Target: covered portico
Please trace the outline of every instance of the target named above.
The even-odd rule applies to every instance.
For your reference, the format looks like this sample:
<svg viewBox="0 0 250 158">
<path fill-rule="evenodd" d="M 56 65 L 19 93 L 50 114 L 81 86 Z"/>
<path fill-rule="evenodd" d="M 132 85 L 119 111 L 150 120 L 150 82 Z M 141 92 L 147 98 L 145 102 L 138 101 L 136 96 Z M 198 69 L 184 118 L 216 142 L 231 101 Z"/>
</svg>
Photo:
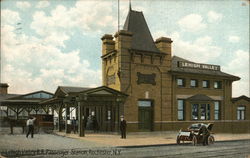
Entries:
<svg viewBox="0 0 250 158">
<path fill-rule="evenodd" d="M 78 130 L 79 136 L 84 136 L 85 134 L 85 127 L 91 117 L 95 117 L 95 118 L 97 122 L 99 131 L 112 132 L 119 131 L 119 117 L 124 114 L 124 110 L 123 106 L 126 99 L 128 95 L 119 91 L 109 88 L 105 86 L 101 86 L 101 87 L 94 88 L 79 92 L 78 96 L 76 99 L 77 104 L 78 108 Z"/>
<path fill-rule="evenodd" d="M 40 103 L 41 105 L 45 106 L 45 105 L 50 107 L 55 111 L 57 115 L 54 115 L 54 120 L 56 127 L 59 131 L 61 131 L 65 130 L 66 133 L 70 133 L 71 132 L 70 121 L 71 120 L 73 116 L 77 116 L 78 113 L 77 110 L 76 96 L 78 96 L 79 92 L 86 90 L 90 89 L 89 88 L 83 87 L 60 86 L 59 85 L 53 97 Z"/>
<path fill-rule="evenodd" d="M 43 91 L 37 91 L 35 92 L 34 92 L 22 95 L 14 94 L 1 94 L 0 97 L 0 128 L 3 127 L 10 127 L 10 133 L 13 134 L 13 127 L 22 127 L 24 133 L 24 128 L 26 125 L 26 121 L 30 115 L 39 115 L 40 124 L 38 124 L 38 129 L 42 128 L 46 130 L 51 130 L 53 127 L 53 117 L 49 117 L 49 116 L 53 116 L 53 111 L 50 106 L 38 104 L 41 102 L 50 98 L 52 98 L 53 94 L 49 92 Z M 48 121 L 48 118 L 52 118 L 51 120 L 49 119 Z"/>
</svg>

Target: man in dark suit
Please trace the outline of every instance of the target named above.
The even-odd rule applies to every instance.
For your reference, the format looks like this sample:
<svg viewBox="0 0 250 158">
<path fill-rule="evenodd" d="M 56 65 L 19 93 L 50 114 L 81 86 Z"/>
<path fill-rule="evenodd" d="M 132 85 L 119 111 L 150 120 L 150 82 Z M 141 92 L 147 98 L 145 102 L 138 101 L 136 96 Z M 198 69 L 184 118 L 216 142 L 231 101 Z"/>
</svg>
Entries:
<svg viewBox="0 0 250 158">
<path fill-rule="evenodd" d="M 94 132 L 98 132 L 99 128 L 97 119 L 94 115 L 93 118 L 93 126 Z"/>
<path fill-rule="evenodd" d="M 121 137 L 122 139 L 126 139 L 126 128 L 127 124 L 126 123 L 126 119 L 125 121 L 123 116 L 121 116 L 120 129 L 121 133 Z"/>
<path fill-rule="evenodd" d="M 203 145 L 208 145 L 208 138 L 210 134 L 206 126 L 204 125 L 203 124 L 199 131 L 198 135 L 202 135 L 202 141 Z"/>
<path fill-rule="evenodd" d="M 73 119 L 71 121 L 71 126 L 72 124 L 74 135 L 76 133 L 77 129 L 77 123 L 75 117 L 73 117 Z"/>
</svg>

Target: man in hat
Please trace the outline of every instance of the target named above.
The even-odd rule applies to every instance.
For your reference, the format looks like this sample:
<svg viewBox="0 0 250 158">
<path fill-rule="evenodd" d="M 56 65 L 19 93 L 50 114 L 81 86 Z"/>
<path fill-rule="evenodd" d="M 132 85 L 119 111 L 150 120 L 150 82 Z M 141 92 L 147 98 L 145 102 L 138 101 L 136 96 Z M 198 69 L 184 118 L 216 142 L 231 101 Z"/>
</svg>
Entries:
<svg viewBox="0 0 250 158">
<path fill-rule="evenodd" d="M 198 135 L 202 135 L 202 142 L 204 146 L 207 145 L 208 145 L 208 138 L 210 134 L 206 126 L 204 125 L 202 125 L 199 131 Z"/>
<path fill-rule="evenodd" d="M 124 120 L 124 116 L 122 115 L 121 114 L 120 128 L 121 133 L 121 137 L 122 139 L 126 139 L 126 129 L 127 123 L 126 125 L 126 120 Z"/>
<path fill-rule="evenodd" d="M 27 139 L 29 135 L 30 134 L 31 134 L 31 138 L 33 138 L 34 132 L 34 121 L 36 120 L 35 116 L 34 118 L 30 116 L 29 117 L 29 118 L 26 123 L 27 127 L 28 127 L 28 131 L 26 137 Z"/>
</svg>

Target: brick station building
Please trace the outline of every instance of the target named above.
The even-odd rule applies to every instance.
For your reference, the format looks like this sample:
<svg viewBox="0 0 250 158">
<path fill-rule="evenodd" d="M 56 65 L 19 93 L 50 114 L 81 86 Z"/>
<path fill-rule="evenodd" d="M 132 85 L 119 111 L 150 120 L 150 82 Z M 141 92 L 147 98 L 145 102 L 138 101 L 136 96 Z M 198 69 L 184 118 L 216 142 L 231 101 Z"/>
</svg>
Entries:
<svg viewBox="0 0 250 158">
<path fill-rule="evenodd" d="M 184 128 L 193 123 L 201 122 L 206 123 L 214 123 L 214 130 L 221 132 L 250 132 L 250 112 L 249 110 L 250 106 L 249 97 L 243 96 L 236 98 L 232 98 L 232 83 L 240 79 L 239 77 L 222 72 L 220 66 L 207 64 L 197 63 L 172 55 L 172 39 L 165 37 L 160 37 L 154 41 L 152 37 L 142 12 L 138 12 L 130 9 L 123 28 L 114 35 L 106 34 L 102 37 L 102 71 L 103 85 L 128 94 L 128 98 L 123 106 L 122 111 L 128 123 L 128 131 L 148 131 L 171 130 L 176 130 Z"/>
<path fill-rule="evenodd" d="M 154 41 L 142 12 L 133 11 L 130 7 L 123 29 L 118 31 L 115 35 L 106 34 L 101 38 L 102 42 L 102 86 L 97 88 L 73 87 L 65 87 L 59 86 L 52 98 L 40 102 L 38 106 L 45 107 L 49 107 L 58 114 L 58 128 L 60 132 L 65 128 L 66 134 L 70 132 L 67 122 L 71 119 L 70 108 L 74 109 L 77 120 L 78 118 L 79 136 L 84 136 L 84 131 L 83 125 L 85 119 L 92 114 L 96 116 L 101 131 L 119 131 L 119 116 L 123 114 L 127 122 L 127 130 L 131 132 L 138 131 L 155 131 L 178 130 L 186 127 L 193 123 L 214 123 L 213 131 L 218 132 L 234 132 L 232 133 L 250 132 L 250 98 L 246 96 L 241 96 L 236 98 L 232 98 L 232 82 L 240 80 L 240 78 L 221 71 L 220 66 L 193 62 L 173 55 L 172 50 L 172 39 L 165 37 L 160 37 Z M 6 102 L 7 90 L 8 84 L 0 84 L 0 103 Z"/>
</svg>

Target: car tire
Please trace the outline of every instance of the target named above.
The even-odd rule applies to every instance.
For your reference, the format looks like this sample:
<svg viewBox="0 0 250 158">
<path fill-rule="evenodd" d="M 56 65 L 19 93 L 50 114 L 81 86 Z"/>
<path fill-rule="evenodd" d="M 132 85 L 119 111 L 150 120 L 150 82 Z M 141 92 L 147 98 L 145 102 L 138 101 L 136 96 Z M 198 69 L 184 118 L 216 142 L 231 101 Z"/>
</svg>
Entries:
<svg viewBox="0 0 250 158">
<path fill-rule="evenodd" d="M 214 144 L 215 139 L 214 138 L 214 137 L 210 135 L 208 138 L 208 145 L 213 144 Z"/>
</svg>

